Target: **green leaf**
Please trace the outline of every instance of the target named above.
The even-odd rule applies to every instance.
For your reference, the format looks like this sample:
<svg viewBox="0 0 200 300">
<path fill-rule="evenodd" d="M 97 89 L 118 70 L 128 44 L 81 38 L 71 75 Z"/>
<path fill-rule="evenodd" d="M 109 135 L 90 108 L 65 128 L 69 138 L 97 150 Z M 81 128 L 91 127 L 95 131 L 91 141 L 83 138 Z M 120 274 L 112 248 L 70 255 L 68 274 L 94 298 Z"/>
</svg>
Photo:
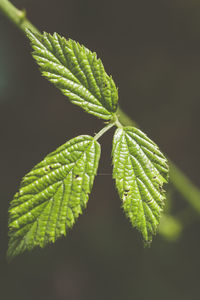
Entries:
<svg viewBox="0 0 200 300">
<path fill-rule="evenodd" d="M 56 33 L 53 36 L 44 32 L 43 35 L 36 35 L 27 30 L 27 35 L 31 41 L 32 46 L 34 50 L 33 55 L 39 66 L 43 75 L 60 89 L 62 93 L 68 97 L 71 102 L 81 107 L 89 113 L 106 120 L 112 119 L 113 114 L 117 111 L 118 93 L 112 77 L 108 76 L 104 69 L 103 65 L 100 59 L 97 59 L 96 53 L 89 50 L 85 47 L 76 42 L 71 39 L 67 40 Z"/>
<path fill-rule="evenodd" d="M 168 176 L 168 166 L 165 158 L 158 148 L 156 144 L 151 141 L 146 135 L 139 130 L 133 127 L 126 127 L 122 129 L 117 129 L 114 136 L 112 153 L 113 157 L 113 166 L 114 164 L 113 176 L 115 179 L 119 195 L 122 200 L 122 206 L 127 216 L 130 220 L 133 226 L 137 228 L 142 234 L 146 245 L 152 241 L 152 235 L 156 233 L 164 203 L 165 197 L 163 188 L 163 184 L 167 182 Z"/>
<path fill-rule="evenodd" d="M 37 165 L 23 178 L 19 191 L 14 197 L 10 205 L 9 232 L 10 239 L 8 253 L 8 257 L 11 258 L 21 253 L 26 250 L 30 250 L 36 246 L 44 247 L 47 244 L 66 234 L 73 225 L 79 215 L 86 206 L 93 183 L 97 170 L 100 154 L 100 145 L 91 136 L 79 136 L 69 141 L 50 154 L 41 162 Z"/>
</svg>

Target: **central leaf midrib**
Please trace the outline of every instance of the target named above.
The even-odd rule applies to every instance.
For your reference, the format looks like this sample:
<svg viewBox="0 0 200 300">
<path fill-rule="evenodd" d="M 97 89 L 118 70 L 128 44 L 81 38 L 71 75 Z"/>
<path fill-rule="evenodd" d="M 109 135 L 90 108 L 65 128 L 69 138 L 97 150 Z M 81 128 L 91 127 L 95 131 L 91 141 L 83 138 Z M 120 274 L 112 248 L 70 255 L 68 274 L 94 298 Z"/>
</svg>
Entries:
<svg viewBox="0 0 200 300">
<path fill-rule="evenodd" d="M 134 157 L 138 162 L 142 169 L 144 173 L 151 183 L 156 190 L 158 191 L 156 185 L 155 186 L 151 179 L 145 171 L 142 164 L 140 160 L 130 153 L 128 145 L 128 143 L 129 142 L 126 137 L 126 142 L 128 151 L 130 156 Z M 147 158 L 149 164 L 154 167 L 158 174 L 160 174 L 159 170 L 156 167 L 152 162 L 147 155 L 143 150 L 139 144 L 130 136 L 128 132 L 125 132 L 125 136 L 128 135 L 139 147 L 144 156 Z"/>
<path fill-rule="evenodd" d="M 133 156 L 130 152 L 128 145 L 128 142 L 126 136 L 126 132 L 125 134 L 125 138 L 127 150 L 128 152 L 130 157 L 134 157 L 138 162 L 147 178 L 148 178 L 150 182 L 157 191 L 158 193 L 158 191 L 154 185 L 151 180 L 148 176 L 144 170 L 142 165 L 141 164 L 137 159 L 137 158 Z M 145 185 L 149 192 L 152 198 L 154 199 L 154 196 L 152 195 L 152 191 L 148 189 L 150 188 L 146 186 L 148 185 L 145 184 Z M 139 187 L 138 190 L 140 194 L 140 197 L 142 202 L 142 206 L 143 206 L 143 202 L 142 198 Z M 133 170 L 134 174 L 135 173 L 134 171 L 134 167 L 132 163 L 132 159 L 130 159 Z M 136 184 L 138 188 L 137 180 L 137 176 L 138 177 L 137 175 L 135 179 L 136 183 Z M 144 202 L 149 206 L 147 202 L 145 200 Z M 158 202 L 154 200 L 156 203 Z M 141 180 L 143 183 L 142 179 Z"/>
</svg>

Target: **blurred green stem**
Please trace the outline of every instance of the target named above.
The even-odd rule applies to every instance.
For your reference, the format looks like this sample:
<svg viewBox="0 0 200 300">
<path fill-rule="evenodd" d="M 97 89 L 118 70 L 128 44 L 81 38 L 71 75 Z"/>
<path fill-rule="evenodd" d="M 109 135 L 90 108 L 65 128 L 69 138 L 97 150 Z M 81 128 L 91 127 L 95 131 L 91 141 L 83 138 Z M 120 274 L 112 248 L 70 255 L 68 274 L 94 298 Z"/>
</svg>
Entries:
<svg viewBox="0 0 200 300">
<path fill-rule="evenodd" d="M 26 11 L 24 10 L 19 10 L 11 3 L 7 0 L 0 0 L 0 11 L 2 11 L 4 15 L 8 18 L 20 29 L 25 33 L 25 29 L 28 28 L 33 32 L 35 33 L 39 33 L 39 32 L 35 27 L 26 17 Z"/>
<path fill-rule="evenodd" d="M 174 186 L 191 206 L 194 210 L 200 213 L 200 191 L 183 173 L 176 165 L 169 160 L 170 170 L 170 181 Z M 25 35 L 26 33 L 26 28 L 30 29 L 33 33 L 40 33 L 38 29 L 27 19 L 25 10 L 19 10 L 7 0 L 0 0 L 0 11 L 2 11 L 4 15 L 10 19 Z M 120 123 L 125 124 L 123 125 L 137 126 L 137 124 L 123 111 L 119 107 L 118 112 L 118 116 Z"/>
<path fill-rule="evenodd" d="M 200 213 L 200 192 L 198 188 L 191 182 L 189 178 L 185 176 L 181 170 L 173 163 L 170 161 L 169 160 L 170 168 L 170 178 L 171 182 L 174 186 L 180 193 L 190 204 L 194 209 L 196 211 L 199 213 Z"/>
</svg>

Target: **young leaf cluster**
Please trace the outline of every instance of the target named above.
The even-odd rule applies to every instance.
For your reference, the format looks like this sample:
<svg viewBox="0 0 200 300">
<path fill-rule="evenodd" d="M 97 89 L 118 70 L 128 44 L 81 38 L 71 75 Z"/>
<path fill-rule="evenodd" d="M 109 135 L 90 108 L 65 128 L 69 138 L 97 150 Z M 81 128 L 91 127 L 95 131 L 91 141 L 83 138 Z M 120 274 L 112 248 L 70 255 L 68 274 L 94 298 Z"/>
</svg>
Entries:
<svg viewBox="0 0 200 300">
<path fill-rule="evenodd" d="M 66 235 L 86 206 L 93 184 L 95 176 L 97 172 L 100 155 L 100 146 L 97 140 L 108 130 L 113 126 L 118 127 L 114 135 L 112 155 L 113 159 L 113 174 L 124 211 L 133 226 L 141 232 L 145 243 L 150 243 L 157 229 L 164 204 L 165 196 L 163 188 L 163 184 L 167 182 L 168 176 L 168 166 L 165 158 L 155 143 L 139 130 L 133 127 L 122 127 L 117 118 L 118 92 L 112 77 L 107 75 L 100 59 L 92 52 L 85 47 L 72 40 L 67 40 L 56 33 L 53 36 L 47 33 L 38 36 L 27 30 L 27 35 L 31 42 L 33 50 L 33 56 L 38 64 L 43 75 L 67 96 L 70 101 L 96 117 L 108 120 L 108 124 L 94 137 L 84 135 L 73 138 L 47 156 L 26 175 L 22 180 L 19 191 L 11 202 L 9 210 L 9 239 L 8 257 L 12 258 L 26 250 L 30 250 L 37 246 L 43 247 L 60 237 Z"/>
</svg>

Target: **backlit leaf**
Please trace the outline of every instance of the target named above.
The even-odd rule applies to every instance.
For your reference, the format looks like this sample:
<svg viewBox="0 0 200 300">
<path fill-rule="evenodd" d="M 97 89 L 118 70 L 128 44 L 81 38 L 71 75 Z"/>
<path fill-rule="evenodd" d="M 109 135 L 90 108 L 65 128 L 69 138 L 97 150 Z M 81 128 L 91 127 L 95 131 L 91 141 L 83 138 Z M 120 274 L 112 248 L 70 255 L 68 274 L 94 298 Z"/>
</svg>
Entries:
<svg viewBox="0 0 200 300">
<path fill-rule="evenodd" d="M 126 128 L 116 130 L 113 142 L 113 152 L 112 150 L 114 168 L 113 173 L 120 198 L 122 199 L 122 206 L 127 216 L 130 220 L 133 226 L 137 228 L 142 233 L 145 243 L 149 243 L 152 239 L 152 235 L 156 233 L 164 203 L 165 197 L 163 188 L 163 184 L 167 182 L 168 176 L 168 167 L 167 162 L 163 154 L 161 153 L 156 144 L 151 141 L 146 135 L 136 128 L 130 127 L 124 127 Z"/>
<path fill-rule="evenodd" d="M 71 39 L 67 40 L 56 33 L 53 36 L 44 32 L 43 35 L 35 35 L 31 32 L 27 30 L 27 34 L 31 42 L 33 49 L 33 56 L 37 62 L 43 75 L 57 87 L 61 90 L 62 93 L 68 97 L 71 102 L 81 107 L 89 113 L 106 120 L 112 119 L 113 114 L 117 111 L 118 93 L 112 77 L 108 76 L 104 69 L 103 65 L 100 59 L 97 59 L 96 53 L 89 50 L 85 47 L 76 42 Z"/>
<path fill-rule="evenodd" d="M 79 215 L 86 206 L 97 170 L 100 154 L 100 145 L 91 136 L 79 136 L 69 141 L 50 154 L 41 162 L 37 165 L 23 178 L 19 191 L 14 197 L 10 205 L 9 214 L 9 233 L 10 239 L 8 253 L 8 257 L 11 258 L 26 250 L 30 250 L 36 246 L 44 247 L 47 244 L 66 234 L 73 225 Z"/>
</svg>

